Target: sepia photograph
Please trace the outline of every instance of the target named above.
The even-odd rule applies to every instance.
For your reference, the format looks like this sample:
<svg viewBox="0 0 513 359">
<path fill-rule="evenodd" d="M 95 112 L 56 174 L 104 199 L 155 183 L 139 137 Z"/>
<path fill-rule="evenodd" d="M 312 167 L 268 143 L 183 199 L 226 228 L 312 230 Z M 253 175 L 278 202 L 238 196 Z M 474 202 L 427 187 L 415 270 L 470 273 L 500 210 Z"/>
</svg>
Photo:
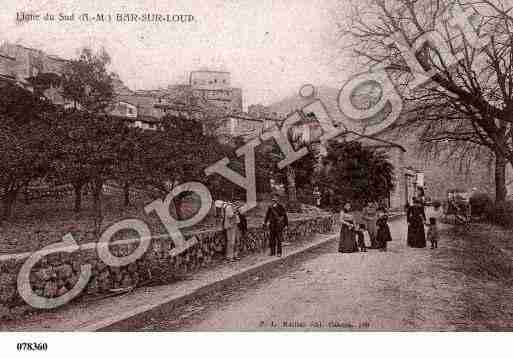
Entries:
<svg viewBox="0 0 513 359">
<path fill-rule="evenodd" d="M 339 347 L 390 345 L 400 335 L 424 334 L 420 343 L 457 340 L 463 333 L 470 344 L 486 332 L 498 338 L 513 330 L 513 0 L 116 0 L 107 3 L 96 0 L 0 0 L 0 283 L 0 344 L 0 353 L 53 352 L 61 345 L 85 353 L 111 338 L 137 347 L 149 340 L 163 344 L 189 332 L 198 344 L 197 332 L 235 335 L 221 349 L 235 342 L 245 350 L 280 334 L 294 332 L 294 344 L 331 337 Z M 90 348 L 76 349 L 86 339 L 77 332 L 94 333 Z M 215 346 L 189 343 L 187 353 L 195 345 L 207 355 Z"/>
</svg>

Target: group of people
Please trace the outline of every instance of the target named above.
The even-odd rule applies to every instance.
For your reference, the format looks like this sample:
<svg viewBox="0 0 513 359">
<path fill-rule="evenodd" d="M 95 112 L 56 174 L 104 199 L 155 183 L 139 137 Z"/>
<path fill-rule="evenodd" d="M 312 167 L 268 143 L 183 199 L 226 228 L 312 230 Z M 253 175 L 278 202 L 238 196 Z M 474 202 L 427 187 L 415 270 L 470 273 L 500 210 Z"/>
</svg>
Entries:
<svg viewBox="0 0 513 359">
<path fill-rule="evenodd" d="M 438 247 L 439 234 L 439 223 L 442 216 L 442 210 L 439 203 L 435 203 L 429 214 L 429 221 L 426 215 L 424 192 L 422 188 L 418 188 L 416 197 L 413 197 L 411 205 L 407 204 L 406 209 L 406 218 L 408 226 L 407 245 L 414 248 L 426 248 L 428 239 L 431 245 L 431 249 L 434 249 Z M 426 234 L 425 227 L 427 227 L 427 232 Z"/>
<path fill-rule="evenodd" d="M 341 227 L 338 251 L 342 253 L 365 252 L 369 249 L 377 249 L 381 251 L 387 251 L 387 245 L 392 239 L 391 232 L 388 223 L 387 211 L 384 206 L 380 206 L 375 202 L 369 202 L 362 211 L 360 216 L 356 219 L 350 203 L 346 203 L 340 213 L 340 219 Z M 408 226 L 407 245 L 414 248 L 425 248 L 429 239 L 432 249 L 438 248 L 438 227 L 442 211 L 440 205 L 435 205 L 429 214 L 429 222 L 426 215 L 424 193 L 423 188 L 418 188 L 417 196 L 412 199 L 412 204 L 406 204 L 406 218 Z M 226 259 L 231 260 L 239 260 L 238 249 L 240 241 L 247 231 L 247 219 L 234 204 L 225 201 L 220 207 L 221 211 L 222 225 L 226 235 Z M 278 196 L 273 196 L 271 205 L 267 210 L 263 226 L 269 229 L 269 244 L 271 256 L 282 256 L 282 250 L 283 232 L 288 225 L 287 210 L 279 203 Z M 428 229 L 426 235 L 425 225 Z"/>
<path fill-rule="evenodd" d="M 339 245 L 338 251 L 342 253 L 365 252 L 370 248 L 385 251 L 387 250 L 387 243 L 392 240 L 390 229 L 388 225 L 388 217 L 384 207 L 379 207 L 375 202 L 367 203 L 367 205 L 362 212 L 362 217 L 359 224 L 352 211 L 351 204 L 347 203 L 341 211 L 340 216 L 341 227 Z"/>
<path fill-rule="evenodd" d="M 357 219 L 352 211 L 351 204 L 347 203 L 341 211 L 340 216 L 341 227 L 339 245 L 339 252 L 343 253 L 366 252 L 368 248 L 378 249 L 382 251 L 387 251 L 387 243 L 392 240 L 390 229 L 388 223 L 388 217 L 386 209 L 375 202 L 369 202 L 362 211 L 359 219 Z M 443 212 L 439 203 L 435 203 L 426 217 L 424 190 L 419 187 L 417 191 L 417 196 L 412 199 L 412 204 L 406 205 L 406 219 L 408 227 L 407 232 L 407 246 L 414 248 L 425 248 L 429 240 L 432 249 L 438 248 L 439 232 L 439 225 Z"/>
<path fill-rule="evenodd" d="M 220 211 L 220 216 L 222 220 L 222 225 L 226 238 L 226 260 L 233 261 L 239 260 L 239 245 L 241 240 L 245 235 L 248 229 L 247 220 L 245 216 L 235 204 L 228 202 L 219 202 L 216 206 Z M 271 205 L 267 211 L 264 222 L 264 227 L 269 228 L 269 243 L 271 256 L 282 256 L 282 250 L 283 232 L 288 225 L 288 218 L 286 210 L 280 203 L 277 196 L 273 196 Z"/>
</svg>

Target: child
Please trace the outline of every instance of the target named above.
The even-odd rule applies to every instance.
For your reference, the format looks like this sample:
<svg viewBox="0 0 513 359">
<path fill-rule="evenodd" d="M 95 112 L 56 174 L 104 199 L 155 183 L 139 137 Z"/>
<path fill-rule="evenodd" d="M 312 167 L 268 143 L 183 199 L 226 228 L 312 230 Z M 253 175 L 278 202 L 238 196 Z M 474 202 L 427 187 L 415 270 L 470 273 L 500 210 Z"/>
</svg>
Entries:
<svg viewBox="0 0 513 359">
<path fill-rule="evenodd" d="M 382 251 L 387 251 L 387 242 L 392 240 L 389 227 L 387 222 L 388 218 L 388 216 L 384 214 L 383 213 L 378 219 L 376 223 L 377 225 L 377 234 L 376 239 L 377 245 L 381 252 Z"/>
<path fill-rule="evenodd" d="M 367 252 L 367 248 L 371 246 L 370 240 L 370 236 L 367 230 L 366 229 L 365 224 L 359 224 L 358 228 L 356 231 L 357 239 L 357 243 L 359 248 L 361 252 Z"/>
<path fill-rule="evenodd" d="M 435 201 L 433 204 L 433 208 L 430 214 L 429 213 L 429 217 L 435 219 L 437 226 L 438 227 L 440 221 L 443 215 L 443 210 L 442 212 L 441 204 L 439 201 Z"/>
<path fill-rule="evenodd" d="M 372 246 L 372 242 L 370 234 L 368 230 L 367 230 L 365 225 L 362 225 L 363 230 L 363 234 L 364 242 L 366 248 L 371 248 Z"/>
<path fill-rule="evenodd" d="M 431 244 L 431 249 L 433 249 L 437 248 L 439 233 L 438 235 L 438 230 L 436 220 L 435 218 L 430 218 L 429 221 L 427 237 Z"/>
</svg>

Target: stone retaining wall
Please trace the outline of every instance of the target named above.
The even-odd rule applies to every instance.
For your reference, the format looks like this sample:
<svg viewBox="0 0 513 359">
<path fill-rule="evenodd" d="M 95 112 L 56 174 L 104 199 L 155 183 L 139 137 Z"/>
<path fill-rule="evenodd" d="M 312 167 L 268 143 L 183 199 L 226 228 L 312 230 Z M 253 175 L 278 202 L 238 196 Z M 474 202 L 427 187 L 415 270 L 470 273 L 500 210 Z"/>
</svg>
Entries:
<svg viewBox="0 0 513 359">
<path fill-rule="evenodd" d="M 79 250 L 69 254 L 62 252 L 49 254 L 38 262 L 31 271 L 30 280 L 33 290 L 40 296 L 51 298 L 63 295 L 71 289 L 78 281 L 82 264 L 92 264 L 92 274 L 86 288 L 77 298 L 86 297 L 90 298 L 103 296 L 118 288 L 135 287 L 169 283 L 178 280 L 186 274 L 193 273 L 199 269 L 210 266 L 224 258 L 226 240 L 222 231 L 211 230 L 191 233 L 186 235 L 186 241 L 195 238 L 198 243 L 179 255 L 173 256 L 169 253 L 173 248 L 173 242 L 167 237 L 152 238 L 148 249 L 142 257 L 133 263 L 122 267 L 109 267 L 99 259 L 95 243 L 81 245 Z M 8 259 L 0 260 L 0 320 L 16 317 L 34 309 L 25 303 L 19 294 L 17 288 L 17 276 L 23 264 L 30 253 L 18 255 Z M 292 242 L 316 233 L 329 233 L 336 229 L 337 216 L 325 216 L 302 220 L 291 221 L 284 235 L 284 241 Z M 248 232 L 241 242 L 239 250 L 241 256 L 265 250 L 268 245 L 269 232 L 261 228 L 249 228 Z M 113 243 L 110 247 L 113 255 L 120 257 L 128 255 L 138 247 L 138 241 L 128 242 L 124 240 L 122 244 Z"/>
</svg>

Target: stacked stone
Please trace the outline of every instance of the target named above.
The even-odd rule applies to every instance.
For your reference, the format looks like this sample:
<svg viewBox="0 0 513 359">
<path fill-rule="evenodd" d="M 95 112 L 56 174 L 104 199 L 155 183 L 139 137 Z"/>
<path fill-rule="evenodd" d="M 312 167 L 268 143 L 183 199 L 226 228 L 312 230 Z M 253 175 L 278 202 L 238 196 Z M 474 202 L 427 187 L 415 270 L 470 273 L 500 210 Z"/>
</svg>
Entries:
<svg viewBox="0 0 513 359">
<path fill-rule="evenodd" d="M 226 246 L 226 239 L 222 230 L 211 230 L 187 234 L 185 240 L 196 240 L 197 244 L 178 255 L 173 255 L 173 241 L 165 237 L 155 237 L 151 242 L 148 250 L 142 257 L 133 263 L 119 267 L 107 266 L 99 257 L 95 248 L 82 249 L 72 253 L 53 253 L 41 259 L 34 267 L 30 275 L 30 283 L 35 293 L 41 297 L 53 298 L 61 296 L 69 291 L 78 281 L 81 271 L 81 265 L 91 264 L 92 274 L 85 291 L 78 297 L 90 297 L 101 296 L 121 288 L 132 288 L 146 285 L 170 283 L 179 279 L 185 274 L 190 274 L 202 268 L 207 267 L 224 258 Z M 25 259 L 10 259 L 0 263 L 0 319 L 12 318 L 32 310 L 17 293 L 17 276 Z M 336 216 L 327 216 L 295 221 L 291 221 L 284 235 L 284 239 L 291 242 L 307 237 L 315 233 L 329 233 L 335 228 Z M 269 231 L 261 227 L 249 228 L 247 234 L 240 241 L 240 255 L 243 256 L 262 251 L 268 247 Z M 138 242 L 118 244 L 114 241 L 110 246 L 110 251 L 114 256 L 123 257 L 131 254 L 138 247 Z"/>
</svg>

